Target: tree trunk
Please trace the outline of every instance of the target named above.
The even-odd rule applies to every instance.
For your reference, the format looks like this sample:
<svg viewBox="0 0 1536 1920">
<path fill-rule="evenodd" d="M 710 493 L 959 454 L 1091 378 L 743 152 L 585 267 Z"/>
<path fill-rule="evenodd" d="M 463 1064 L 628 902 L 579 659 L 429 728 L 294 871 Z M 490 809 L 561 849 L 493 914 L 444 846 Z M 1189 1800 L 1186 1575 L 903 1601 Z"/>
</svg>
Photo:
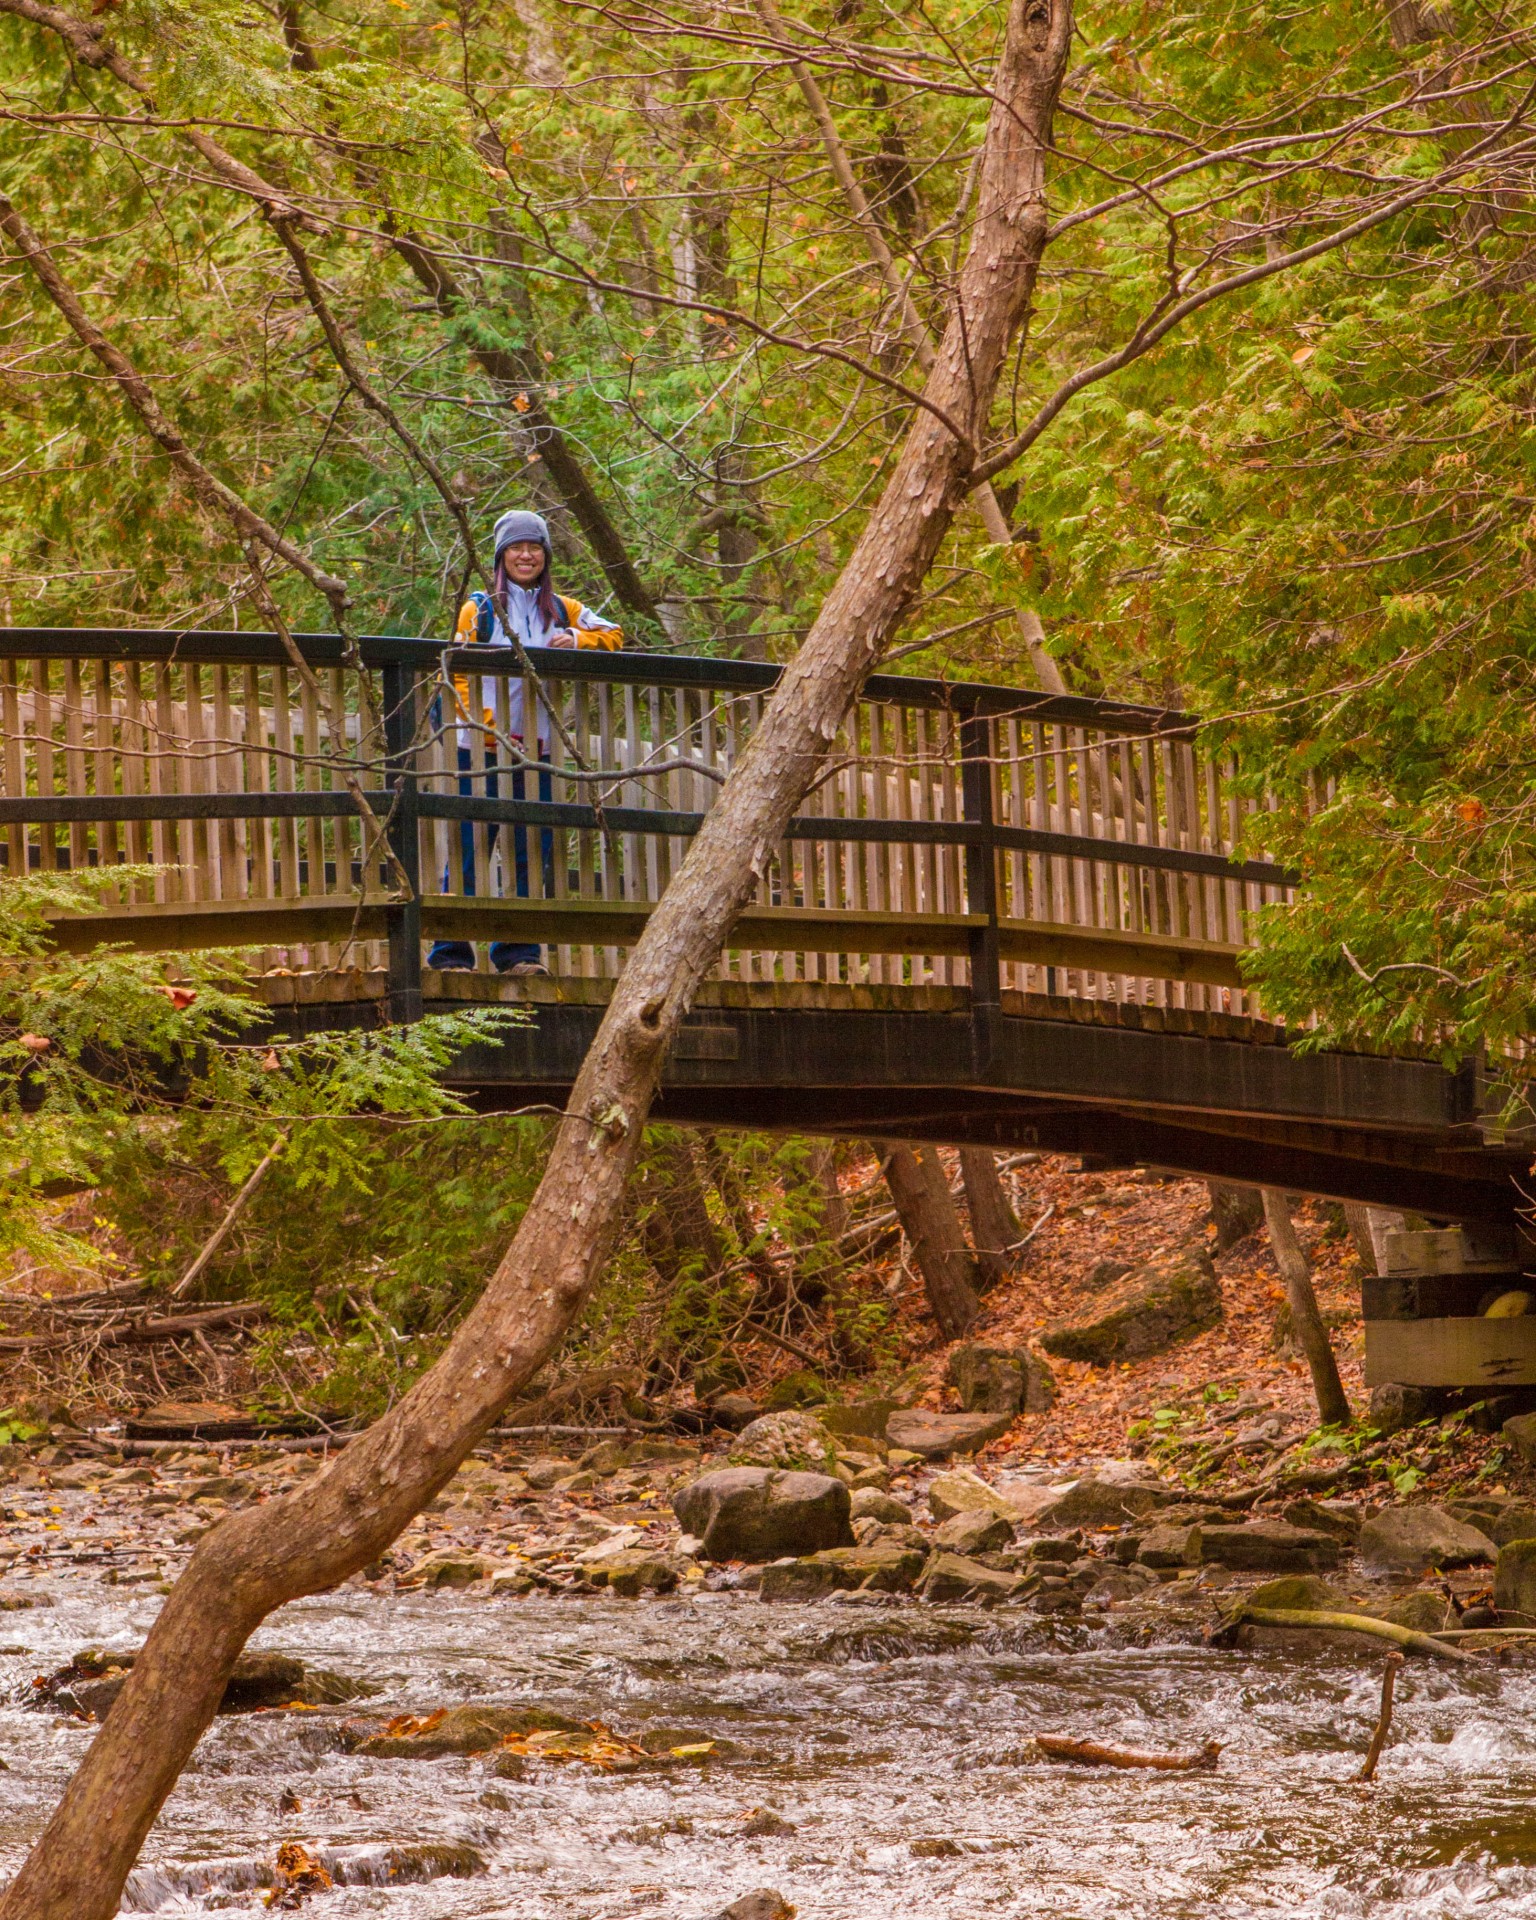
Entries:
<svg viewBox="0 0 1536 1920">
<path fill-rule="evenodd" d="M 851 1223 L 848 1204 L 841 1191 L 838 1174 L 837 1149 L 830 1144 L 822 1143 L 813 1147 L 809 1160 L 809 1171 L 822 1195 L 822 1226 L 826 1238 L 835 1245 L 848 1230 Z"/>
<path fill-rule="evenodd" d="M 924 1145 L 915 1149 L 893 1143 L 886 1148 L 884 1173 L 897 1211 L 921 1273 L 932 1312 L 945 1339 L 956 1340 L 966 1332 L 981 1310 L 975 1288 L 976 1264 L 964 1240 L 957 1210 L 935 1147 Z"/>
<path fill-rule="evenodd" d="M 279 1605 L 332 1587 L 376 1558 L 446 1482 L 575 1320 L 603 1268 L 624 1213 L 627 1184 L 672 1039 L 827 754 L 854 699 L 931 566 L 978 458 L 1006 349 L 1030 304 L 1046 236 L 1045 159 L 1073 26 L 1069 0 L 1013 0 L 992 90 L 969 246 L 950 321 L 896 463 L 860 539 L 626 964 L 557 1127 L 544 1177 L 503 1260 L 439 1360 L 391 1410 L 314 1479 L 286 1496 L 232 1514 L 205 1535 L 159 1614 L 120 1694 L 29 1857 L 0 1900 L 0 1920 L 111 1920 L 144 1837 L 217 1708 L 235 1661 L 251 1633 Z"/>
<path fill-rule="evenodd" d="M 983 1292 L 1006 1277 L 1015 1256 L 1012 1250 L 1023 1237 L 1022 1230 L 1005 1193 L 993 1151 L 972 1146 L 960 1148 L 960 1158 L 979 1285 Z"/>
<path fill-rule="evenodd" d="M 664 1282 L 674 1286 L 684 1278 L 714 1275 L 726 1264 L 726 1253 L 709 1211 L 692 1141 L 684 1134 L 651 1140 L 642 1174 L 636 1181 L 637 1197 L 644 1211 L 640 1231 L 649 1258 Z"/>
<path fill-rule="evenodd" d="M 1342 1386 L 1336 1360 L 1321 1317 L 1311 1279 L 1309 1264 L 1298 1239 L 1287 1199 L 1278 1189 L 1263 1188 L 1264 1213 L 1274 1254 L 1284 1284 L 1294 1330 L 1310 1368 L 1322 1425 L 1348 1426 L 1354 1417 Z"/>
<path fill-rule="evenodd" d="M 1255 1231 L 1264 1223 L 1265 1215 L 1262 1189 L 1213 1180 L 1207 1182 L 1212 1220 L 1216 1227 L 1216 1252 L 1222 1255 Z"/>
</svg>

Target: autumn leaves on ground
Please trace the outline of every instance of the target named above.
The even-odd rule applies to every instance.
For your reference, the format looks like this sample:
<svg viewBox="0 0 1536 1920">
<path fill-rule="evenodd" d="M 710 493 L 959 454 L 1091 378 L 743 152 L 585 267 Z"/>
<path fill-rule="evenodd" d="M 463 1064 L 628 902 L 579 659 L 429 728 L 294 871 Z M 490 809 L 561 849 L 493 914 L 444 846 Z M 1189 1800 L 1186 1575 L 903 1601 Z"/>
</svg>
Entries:
<svg viewBox="0 0 1536 1920">
<path fill-rule="evenodd" d="M 1057 1396 L 1046 1412 L 1026 1412 L 993 1448 L 1041 1465 L 1069 1465 L 1104 1457 L 1149 1456 L 1166 1470 L 1225 1485 L 1249 1480 L 1318 1425 L 1310 1378 L 1299 1354 L 1283 1338 L 1284 1298 L 1263 1224 L 1220 1253 L 1206 1184 L 1139 1171 L 1085 1172 L 1063 1157 L 1020 1155 L 1001 1161 L 1003 1188 L 1027 1240 L 1002 1280 L 986 1291 L 966 1343 L 1036 1351 L 1050 1368 Z M 690 1330 L 675 1292 L 712 1277 L 679 1270 L 676 1239 L 649 1228 L 644 1205 L 589 1325 L 543 1375 L 526 1412 L 546 1421 L 688 1425 L 722 1391 L 734 1390 L 760 1406 L 881 1396 L 933 1407 L 958 1407 L 950 1362 L 957 1345 L 939 1336 L 909 1244 L 890 1223 L 889 1197 L 874 1152 L 848 1149 L 836 1164 L 843 1243 L 855 1246 L 829 1283 L 825 1239 L 806 1252 L 804 1207 L 786 1206 L 787 1181 L 764 1179 L 750 1192 L 712 1141 L 696 1195 L 714 1212 L 722 1265 L 746 1270 L 747 1300 L 723 1367 L 713 1326 Z M 208 1403 L 315 1430 L 354 1423 L 343 1396 L 357 1381 L 351 1340 L 329 1337 L 322 1319 L 266 1321 L 259 1288 L 248 1319 L 160 1340 L 110 1345 L 103 1334 L 177 1311 L 130 1290 L 166 1242 L 118 1230 L 99 1192 L 60 1202 L 57 1218 L 104 1255 L 98 1272 L 83 1275 L 19 1260 L 6 1281 L 0 1402 L 22 1422 L 109 1426 L 157 1404 Z M 1095 1365 L 1046 1352 L 1040 1337 L 1097 1312 L 1121 1273 L 1193 1248 L 1210 1251 L 1220 1292 L 1220 1320 L 1145 1357 Z M 1339 1208 L 1312 1201 L 1296 1208 L 1297 1223 L 1350 1400 L 1363 1418 L 1368 1397 L 1361 1378 L 1360 1259 Z M 1409 1475 L 1398 1491 L 1455 1484 L 1494 1465 L 1498 1448 L 1464 1420 L 1377 1445 L 1381 1477 Z M 220 1300 L 261 1265 L 271 1231 L 258 1212 L 235 1235 L 209 1288 Z M 428 1336 L 395 1328 L 359 1288 L 352 1304 L 372 1310 L 368 1332 L 405 1375 L 429 1353 Z M 184 1208 L 200 1223 L 220 1211 L 203 1183 L 183 1189 Z M 1334 1435 L 1312 1443 L 1320 1469 L 1366 1439 Z M 965 1202 L 956 1156 L 942 1154 L 963 1219 Z M 858 1254 L 860 1234 L 877 1253 Z"/>
</svg>

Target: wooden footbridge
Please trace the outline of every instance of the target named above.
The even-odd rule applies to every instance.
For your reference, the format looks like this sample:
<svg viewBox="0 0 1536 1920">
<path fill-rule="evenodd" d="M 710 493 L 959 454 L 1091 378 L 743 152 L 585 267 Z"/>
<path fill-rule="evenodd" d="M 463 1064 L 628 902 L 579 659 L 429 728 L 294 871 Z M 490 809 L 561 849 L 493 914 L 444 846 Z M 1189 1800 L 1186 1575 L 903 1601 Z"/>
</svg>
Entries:
<svg viewBox="0 0 1536 1920">
<path fill-rule="evenodd" d="M 683 1122 L 1042 1148 L 1298 1190 L 1508 1229 L 1531 1153 L 1493 1134 L 1479 1066 L 1361 1053 L 1297 1053 L 1245 992 L 1238 962 L 1258 906 L 1289 899 L 1292 875 L 1236 852 L 1253 809 L 1184 714 L 994 686 L 884 676 L 869 682 L 673 1051 L 656 1117 Z M 62 944 L 254 948 L 252 986 L 289 1030 L 414 1018 L 438 1004 L 518 999 L 534 1020 L 458 1061 L 452 1080 L 488 1111 L 562 1102 L 623 960 L 755 724 L 778 670 L 715 659 L 473 648 L 451 653 L 422 639 L 298 636 L 299 663 L 278 637 L 257 632 L 0 631 L 0 849 L 5 873 L 143 867 L 101 911 L 57 923 Z M 489 969 L 486 942 L 539 942 L 552 977 L 508 980 Z M 480 941 L 475 972 L 432 972 L 423 954 L 435 939 Z"/>
</svg>

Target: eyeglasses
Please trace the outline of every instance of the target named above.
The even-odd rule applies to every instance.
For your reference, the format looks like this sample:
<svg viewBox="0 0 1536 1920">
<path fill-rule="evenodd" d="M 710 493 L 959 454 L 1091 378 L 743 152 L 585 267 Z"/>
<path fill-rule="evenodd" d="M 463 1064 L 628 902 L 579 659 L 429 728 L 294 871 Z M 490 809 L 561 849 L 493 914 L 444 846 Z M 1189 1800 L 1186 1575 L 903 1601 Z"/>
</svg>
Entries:
<svg viewBox="0 0 1536 1920">
<path fill-rule="evenodd" d="M 502 555 L 512 555 L 522 558 L 542 557 L 545 552 L 541 542 L 512 542 L 501 549 Z"/>
</svg>

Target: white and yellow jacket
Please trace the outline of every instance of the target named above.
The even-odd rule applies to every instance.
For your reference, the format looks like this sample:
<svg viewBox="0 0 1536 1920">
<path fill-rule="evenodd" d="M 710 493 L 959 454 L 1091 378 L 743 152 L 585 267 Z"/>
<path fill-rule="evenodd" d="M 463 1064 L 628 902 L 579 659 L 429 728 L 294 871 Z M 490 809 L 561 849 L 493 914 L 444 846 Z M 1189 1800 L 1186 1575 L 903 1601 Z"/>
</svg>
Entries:
<svg viewBox="0 0 1536 1920">
<path fill-rule="evenodd" d="M 549 628 L 541 615 L 535 590 L 509 581 L 506 594 L 506 618 L 524 647 L 550 646 L 556 632 L 567 630 L 574 636 L 577 649 L 621 650 L 624 643 L 622 629 L 571 596 L 554 596 L 565 615 L 565 629 Z M 479 643 L 509 647 L 513 642 L 488 595 L 479 592 L 465 601 L 459 612 L 454 639 L 456 647 Z M 509 685 L 509 732 L 518 739 L 524 735 L 523 681 L 515 677 Z M 471 697 L 468 675 L 455 675 L 462 746 L 469 746 Z M 537 735 L 541 749 L 550 743 L 549 716 L 541 710 Z M 494 709 L 486 705 L 482 716 L 486 726 L 495 725 Z"/>
</svg>

